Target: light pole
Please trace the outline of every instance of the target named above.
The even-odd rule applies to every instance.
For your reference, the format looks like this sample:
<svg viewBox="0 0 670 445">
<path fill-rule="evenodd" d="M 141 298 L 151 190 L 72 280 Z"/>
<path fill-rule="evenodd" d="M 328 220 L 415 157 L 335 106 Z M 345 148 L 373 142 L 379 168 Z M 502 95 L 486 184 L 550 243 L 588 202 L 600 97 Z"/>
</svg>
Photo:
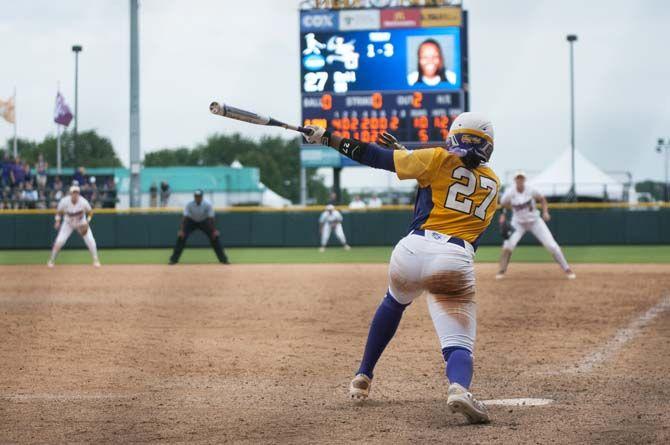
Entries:
<svg viewBox="0 0 670 445">
<path fill-rule="evenodd" d="M 130 106 L 129 113 L 130 117 L 129 126 L 129 148 L 130 170 L 130 182 L 129 195 L 130 207 L 141 207 L 141 183 L 140 178 L 141 170 L 140 137 L 140 88 L 139 65 L 140 58 L 139 53 L 139 21 L 138 12 L 139 4 L 138 0 L 129 0 L 130 10 Z"/>
<path fill-rule="evenodd" d="M 665 149 L 665 170 L 664 193 L 664 201 L 669 202 L 670 200 L 670 185 L 669 178 L 670 156 L 670 138 L 667 139 L 667 141 L 659 137 L 656 149 L 657 152 L 660 153 Z"/>
<path fill-rule="evenodd" d="M 570 105 L 571 109 L 570 114 L 570 124 L 571 157 L 571 186 L 569 194 L 569 200 L 576 200 L 575 159 L 575 116 L 574 93 L 574 42 L 577 41 L 577 35 L 573 34 L 569 34 L 566 38 L 570 46 Z"/>
<path fill-rule="evenodd" d="M 76 148 L 78 128 L 78 60 L 79 54 L 84 48 L 80 45 L 73 45 L 72 50 L 75 55 L 75 111 L 74 116 L 73 139 L 73 153 L 70 154 L 73 159 L 76 155 Z"/>
</svg>

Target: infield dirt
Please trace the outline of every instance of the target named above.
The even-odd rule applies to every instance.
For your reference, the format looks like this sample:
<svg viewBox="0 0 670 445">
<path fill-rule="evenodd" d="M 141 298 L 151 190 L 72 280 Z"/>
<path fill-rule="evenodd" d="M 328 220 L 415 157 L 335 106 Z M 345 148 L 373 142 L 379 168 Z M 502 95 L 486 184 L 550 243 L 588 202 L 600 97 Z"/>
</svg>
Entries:
<svg viewBox="0 0 670 445">
<path fill-rule="evenodd" d="M 670 294 L 670 266 L 578 265 L 578 280 L 567 281 L 554 264 L 512 264 L 507 278 L 495 282 L 495 264 L 477 265 L 478 333 L 473 391 L 482 400 L 527 397 L 554 399 L 554 404 L 538 407 L 491 407 L 492 424 L 474 427 L 448 412 L 442 356 L 423 297 L 408 308 L 397 334 L 377 367 L 370 400 L 359 406 L 348 401 L 346 388 L 357 367 L 371 318 L 386 289 L 387 265 L 103 266 L 99 271 L 88 266 L 61 266 L 52 270 L 36 266 L 0 266 L 0 442 L 86 442 L 385 443 L 670 443 L 670 311 L 659 310 L 654 319 L 628 335 L 589 370 L 575 373 L 573 369 Z"/>
</svg>

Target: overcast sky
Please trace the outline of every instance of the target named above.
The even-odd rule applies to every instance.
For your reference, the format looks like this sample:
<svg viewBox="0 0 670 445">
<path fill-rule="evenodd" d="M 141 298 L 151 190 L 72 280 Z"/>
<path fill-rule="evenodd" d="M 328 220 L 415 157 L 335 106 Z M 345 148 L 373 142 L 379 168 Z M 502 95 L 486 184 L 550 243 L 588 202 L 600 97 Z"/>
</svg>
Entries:
<svg viewBox="0 0 670 445">
<path fill-rule="evenodd" d="M 541 170 L 569 145 L 569 84 L 567 32 L 580 35 L 576 47 L 576 132 L 578 149 L 607 171 L 631 170 L 636 180 L 664 177 L 662 157 L 653 150 L 658 136 L 670 137 L 670 2 L 666 0 L 521 0 L 517 1 L 467 0 L 463 3 L 470 12 L 471 108 L 491 116 L 496 130 L 496 148 L 491 162 L 501 175 L 520 167 L 530 171 Z M 298 0 L 143 0 L 140 7 L 141 143 L 143 153 L 163 147 L 191 146 L 215 131 L 240 132 L 253 137 L 283 132 L 218 119 L 207 112 L 209 102 L 216 98 L 296 123 L 300 118 Z M 124 164 L 128 161 L 129 56 L 129 2 L 125 0 L 0 0 L 0 98 L 8 98 L 17 87 L 18 135 L 37 140 L 54 131 L 53 106 L 58 81 L 67 101 L 74 106 L 74 57 L 70 49 L 74 42 L 85 47 L 80 56 L 80 130 L 93 128 L 111 139 Z M 12 135 L 11 125 L 0 121 L 0 142 Z"/>
</svg>

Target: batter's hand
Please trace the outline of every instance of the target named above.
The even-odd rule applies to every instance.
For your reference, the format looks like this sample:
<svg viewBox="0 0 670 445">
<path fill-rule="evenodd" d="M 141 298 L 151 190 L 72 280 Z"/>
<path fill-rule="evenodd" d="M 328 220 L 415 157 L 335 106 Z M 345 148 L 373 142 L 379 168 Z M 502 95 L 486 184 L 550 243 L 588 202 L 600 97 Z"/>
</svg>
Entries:
<svg viewBox="0 0 670 445">
<path fill-rule="evenodd" d="M 407 148 L 398 142 L 397 138 L 391 134 L 387 132 L 381 132 L 377 137 L 376 142 L 377 144 L 393 150 L 407 150 Z"/>
<path fill-rule="evenodd" d="M 506 217 L 504 213 L 501 213 L 500 217 L 499 218 L 499 224 L 502 225 L 505 223 L 506 219 Z"/>
<path fill-rule="evenodd" d="M 178 232 L 178 237 L 180 238 L 184 238 L 185 235 L 183 230 L 181 228 Z"/>
<path fill-rule="evenodd" d="M 307 143 L 312 144 L 316 144 L 329 145 L 330 133 L 325 130 L 324 128 L 312 125 L 309 125 L 304 128 L 311 130 L 311 134 L 303 134 L 304 137 Z"/>
<path fill-rule="evenodd" d="M 60 226 L 60 221 L 55 221 L 54 224 L 54 228 L 55 230 L 59 230 Z"/>
<path fill-rule="evenodd" d="M 212 233 L 212 237 L 214 238 L 218 238 L 220 236 L 220 232 L 216 229 L 214 229 Z"/>
<path fill-rule="evenodd" d="M 551 217 L 549 213 L 550 212 L 544 211 L 542 215 L 543 220 L 546 222 L 550 221 Z"/>
</svg>

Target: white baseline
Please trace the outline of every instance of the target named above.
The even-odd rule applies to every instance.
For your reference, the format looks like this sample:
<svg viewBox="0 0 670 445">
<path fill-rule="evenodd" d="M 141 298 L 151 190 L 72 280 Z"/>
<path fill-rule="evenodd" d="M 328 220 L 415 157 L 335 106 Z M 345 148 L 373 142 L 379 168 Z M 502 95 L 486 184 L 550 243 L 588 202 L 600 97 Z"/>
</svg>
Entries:
<svg viewBox="0 0 670 445">
<path fill-rule="evenodd" d="M 616 354 L 625 344 L 635 338 L 640 332 L 645 327 L 659 315 L 670 309 L 670 295 L 667 295 L 643 314 L 633 320 L 624 328 L 619 329 L 614 336 L 605 345 L 586 356 L 575 366 L 564 370 L 563 373 L 569 374 L 578 373 L 587 373 L 593 370 L 597 366 L 606 361 Z"/>
</svg>

